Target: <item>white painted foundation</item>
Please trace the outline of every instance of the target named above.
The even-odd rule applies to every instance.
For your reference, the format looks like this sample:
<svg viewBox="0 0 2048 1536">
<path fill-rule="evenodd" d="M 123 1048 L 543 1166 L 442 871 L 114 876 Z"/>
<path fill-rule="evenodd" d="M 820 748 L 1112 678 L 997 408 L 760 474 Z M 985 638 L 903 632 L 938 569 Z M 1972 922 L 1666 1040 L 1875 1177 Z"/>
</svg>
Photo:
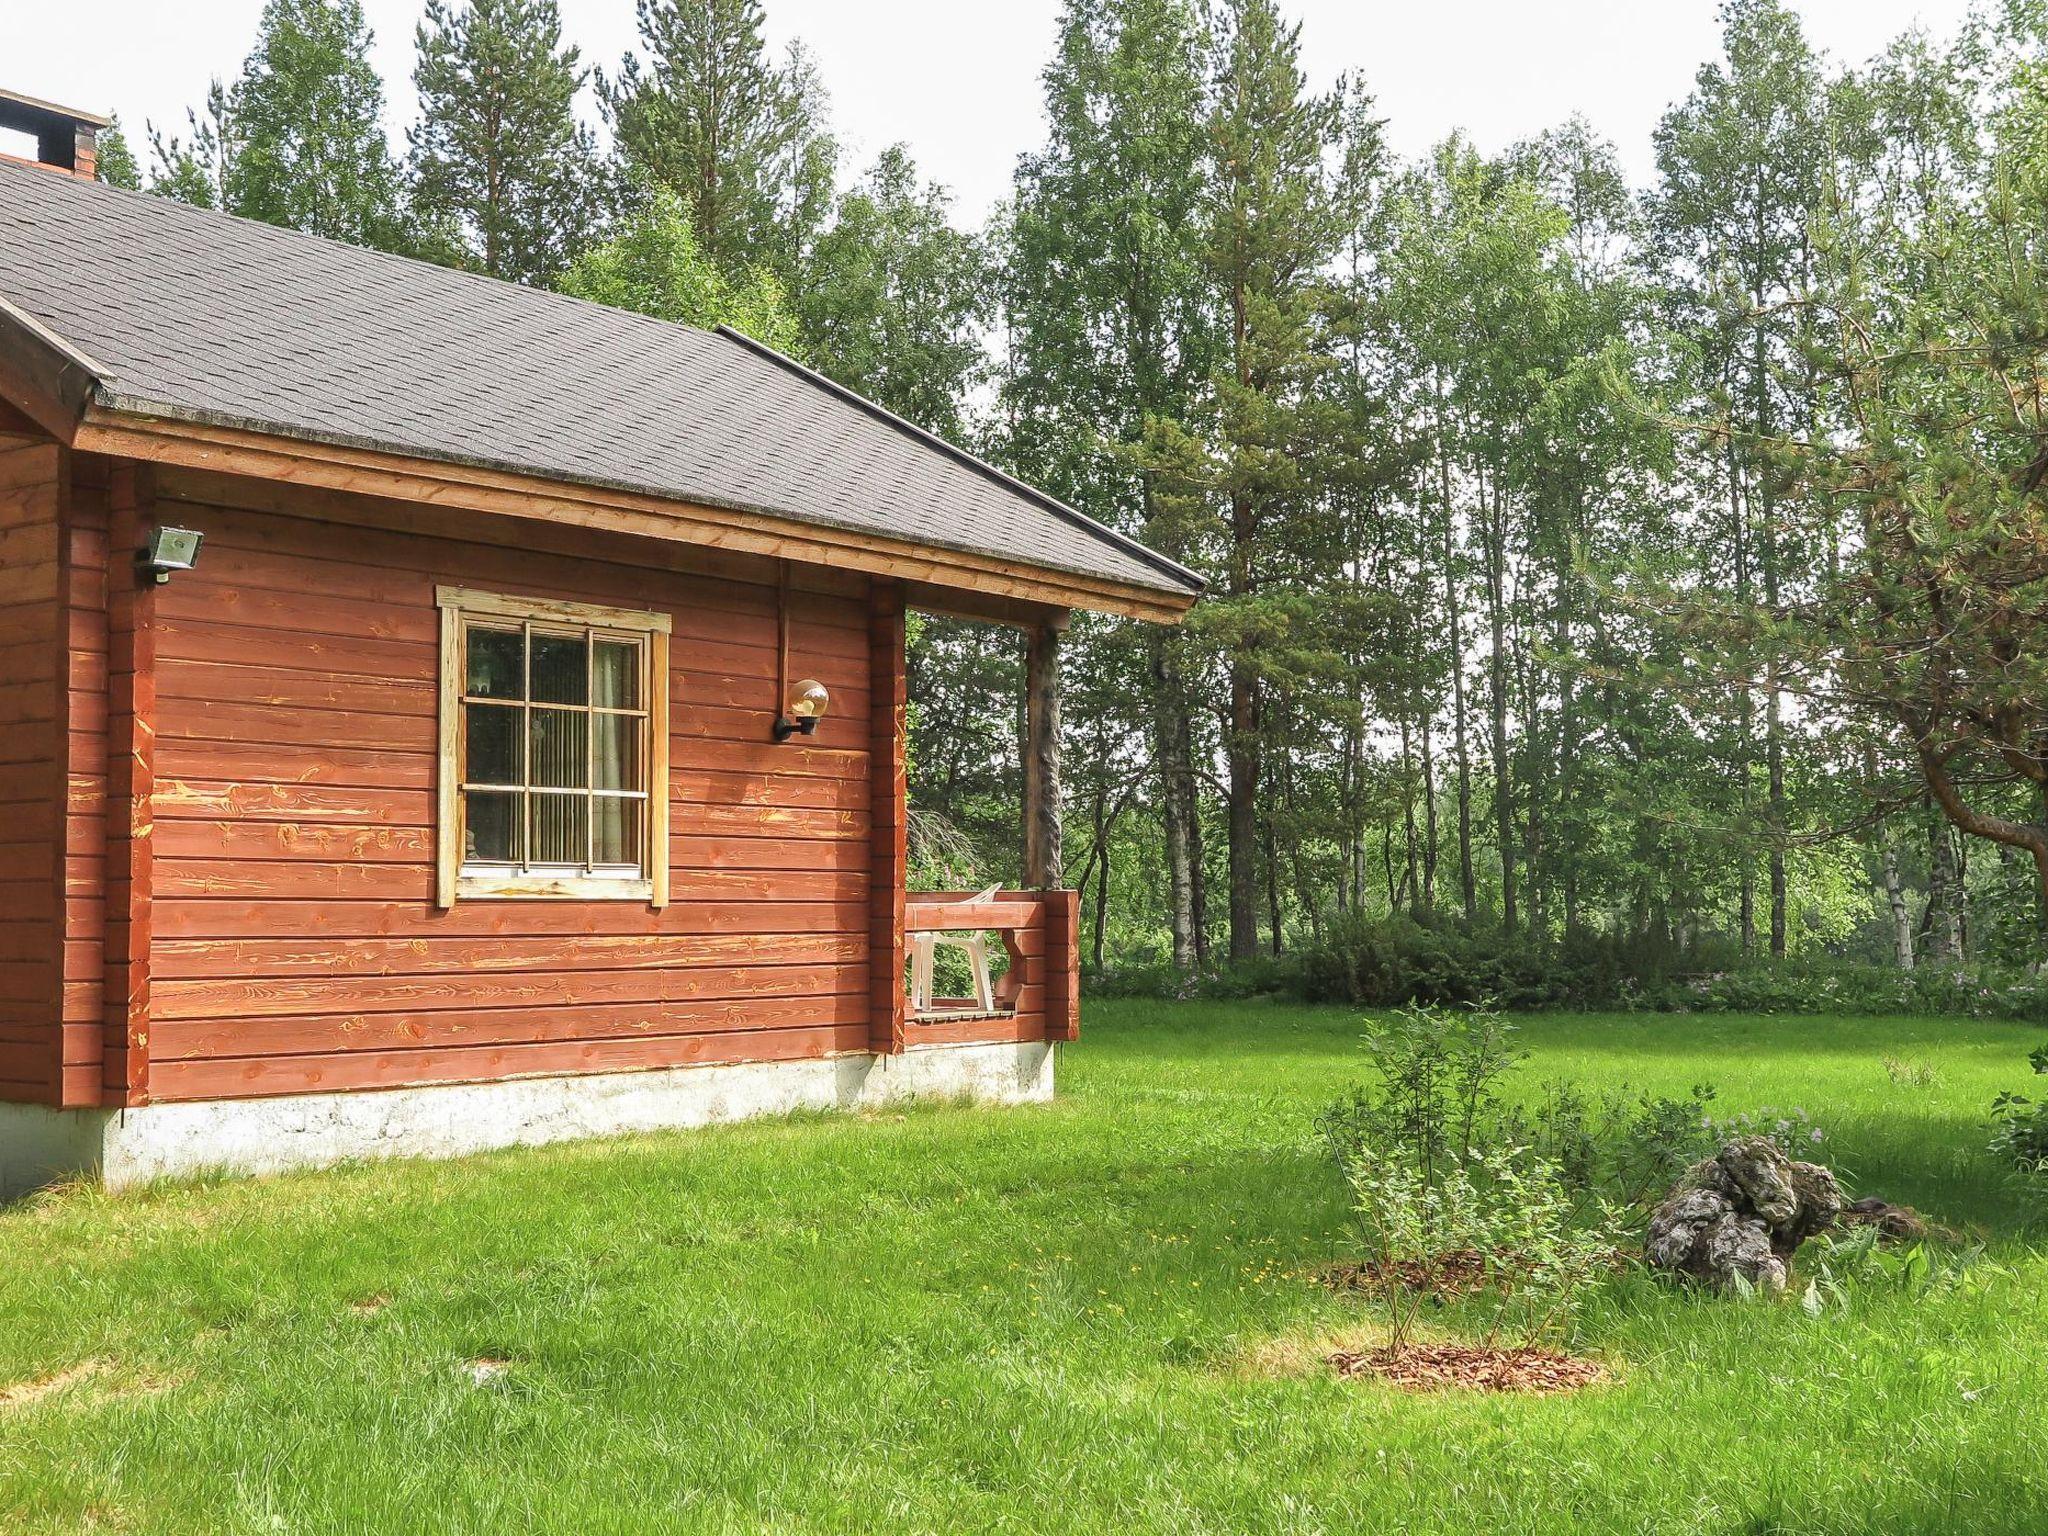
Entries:
<svg viewBox="0 0 2048 1536">
<path fill-rule="evenodd" d="M 916 1046 L 895 1057 L 853 1053 L 807 1060 L 691 1066 L 648 1071 L 237 1100 L 168 1103 L 123 1110 L 58 1110 L 0 1103 L 0 1199 L 67 1178 L 96 1178 L 110 1188 L 212 1172 L 263 1174 L 361 1159 L 399 1157 L 446 1158 L 497 1148 L 708 1124 L 801 1110 L 869 1108 L 916 1098 L 961 1098 L 993 1103 L 1042 1102 L 1054 1094 L 1054 1058 L 1047 1042 Z"/>
</svg>

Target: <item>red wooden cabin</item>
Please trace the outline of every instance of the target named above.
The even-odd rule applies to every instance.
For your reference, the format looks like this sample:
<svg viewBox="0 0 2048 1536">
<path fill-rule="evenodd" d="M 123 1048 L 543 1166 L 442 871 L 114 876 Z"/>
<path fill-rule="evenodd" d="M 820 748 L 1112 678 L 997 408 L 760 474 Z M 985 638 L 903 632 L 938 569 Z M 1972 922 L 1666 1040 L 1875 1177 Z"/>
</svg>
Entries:
<svg viewBox="0 0 2048 1536">
<path fill-rule="evenodd" d="M 208 1167 L 257 1170 L 387 1152 L 435 1153 L 933 1091 L 1031 1098 L 1051 1091 L 1051 1043 L 1076 1034 L 1075 895 L 1058 888 L 1056 643 L 1073 608 L 1173 622 L 1200 591 L 1190 573 L 735 333 L 711 334 L 116 190 L 89 181 L 96 118 L 0 96 L 0 125 L 32 131 L 46 164 L 0 163 L 0 1187 L 85 1170 L 115 1183 Z M 910 607 L 1014 624 L 1030 634 L 1027 884 L 980 906 L 905 890 L 904 619 Z M 906 1016 L 906 931 L 996 928 L 1014 959 L 995 1010 Z"/>
</svg>

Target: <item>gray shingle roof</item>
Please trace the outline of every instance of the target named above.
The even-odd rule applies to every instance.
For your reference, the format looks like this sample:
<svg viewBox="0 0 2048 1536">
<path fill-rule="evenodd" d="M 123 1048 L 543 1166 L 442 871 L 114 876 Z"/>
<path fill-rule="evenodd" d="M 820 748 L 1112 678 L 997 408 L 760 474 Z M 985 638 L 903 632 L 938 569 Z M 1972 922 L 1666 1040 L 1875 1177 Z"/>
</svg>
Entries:
<svg viewBox="0 0 2048 1536">
<path fill-rule="evenodd" d="M 1199 590 L 1199 579 L 1120 535 L 743 339 L 674 324 L 20 166 L 0 164 L 0 296 L 90 359 L 99 378 L 96 398 L 109 407 L 504 469 L 871 533 L 1182 595 Z"/>
</svg>

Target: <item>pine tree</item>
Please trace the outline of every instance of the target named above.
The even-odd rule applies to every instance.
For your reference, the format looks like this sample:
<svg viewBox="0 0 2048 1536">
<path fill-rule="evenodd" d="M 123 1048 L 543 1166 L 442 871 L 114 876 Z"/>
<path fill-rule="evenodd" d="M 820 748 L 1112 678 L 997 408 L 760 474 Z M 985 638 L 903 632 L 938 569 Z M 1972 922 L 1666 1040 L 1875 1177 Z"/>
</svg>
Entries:
<svg viewBox="0 0 2048 1536">
<path fill-rule="evenodd" d="M 358 0 L 266 0 L 255 45 L 219 116 L 234 123 L 233 150 L 220 155 L 222 199 L 230 212 L 356 244 L 397 251 L 409 245 L 399 173 L 382 130 L 383 86 L 368 57 L 372 38 Z"/>
<path fill-rule="evenodd" d="M 763 38 L 760 0 L 637 0 L 639 30 L 645 57 L 628 55 L 616 80 L 600 82 L 621 155 L 640 179 L 668 187 L 684 200 L 699 249 L 730 276 L 763 264 L 791 285 L 828 213 L 837 152 L 824 128 L 823 94 L 806 57 L 796 48 L 779 67 L 769 58 Z"/>
<path fill-rule="evenodd" d="M 1203 36 L 1199 18 L 1185 0 L 1073 0 L 1062 17 L 1057 52 L 1043 75 L 1049 141 L 1020 165 L 1003 287 L 1011 347 L 1003 388 L 1009 460 L 1023 473 L 1095 516 L 1182 560 L 1196 559 L 1191 532 L 1160 491 L 1160 477 L 1135 454 L 1150 420 L 1181 421 L 1207 383 L 1217 336 L 1198 223 L 1205 166 Z M 1195 771 L 1197 660 L 1180 632 L 1148 626 L 1140 645 L 1115 652 L 1129 669 L 1121 688 L 1106 680 L 1095 692 L 1106 703 L 1120 699 L 1130 716 L 1126 737 L 1148 740 L 1164 839 L 1166 917 L 1175 965 L 1185 973 L 1200 964 L 1205 941 L 1199 801 Z"/>
<path fill-rule="evenodd" d="M 1342 563 L 1338 524 L 1321 502 L 1320 477 L 1344 473 L 1342 443 L 1352 419 L 1323 389 L 1332 362 L 1326 329 L 1333 298 L 1328 277 L 1356 212 L 1337 194 L 1331 166 L 1345 139 L 1342 96 L 1309 94 L 1299 64 L 1300 28 L 1283 22 L 1273 0 L 1227 0 L 1217 10 L 1204 203 L 1205 265 L 1225 330 L 1203 418 L 1191 428 L 1154 421 L 1149 462 L 1175 489 L 1176 502 L 1206 507 L 1217 520 L 1222 581 L 1198 623 L 1221 649 L 1228 686 L 1221 727 L 1226 776 L 1230 956 L 1240 963 L 1258 954 L 1261 857 L 1274 840 L 1264 814 L 1271 703 L 1278 686 L 1303 682 L 1334 659 L 1321 579 Z"/>
<path fill-rule="evenodd" d="M 204 117 L 195 109 L 186 110 L 189 137 L 182 138 L 146 124 L 153 157 L 147 189 L 153 194 L 201 207 L 218 208 L 225 206 L 227 198 L 226 178 L 235 150 L 231 92 L 218 78 L 209 83 Z"/>
<path fill-rule="evenodd" d="M 591 132 L 577 121 L 573 100 L 589 75 L 576 48 L 563 46 L 556 0 L 430 0 L 417 31 L 418 61 L 413 75 L 423 118 L 410 134 L 413 208 L 422 219 L 451 229 L 465 264 L 499 278 L 534 284 L 549 283 L 590 239 L 602 216 L 603 173 Z"/>
<path fill-rule="evenodd" d="M 97 136 L 95 175 L 100 182 L 130 190 L 139 190 L 141 183 L 140 168 L 116 116 L 111 124 Z"/>
</svg>

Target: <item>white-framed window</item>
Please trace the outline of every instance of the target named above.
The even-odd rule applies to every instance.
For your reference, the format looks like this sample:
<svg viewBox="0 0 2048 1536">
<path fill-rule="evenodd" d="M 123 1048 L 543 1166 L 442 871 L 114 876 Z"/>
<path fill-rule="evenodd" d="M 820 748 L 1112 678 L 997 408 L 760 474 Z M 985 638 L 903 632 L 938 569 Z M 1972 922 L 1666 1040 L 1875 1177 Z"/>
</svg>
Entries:
<svg viewBox="0 0 2048 1536">
<path fill-rule="evenodd" d="M 535 897 L 639 900 L 665 906 L 668 886 L 668 615 L 443 587 L 436 592 L 441 618 L 439 824 L 437 830 L 437 900 L 445 907 L 464 897 Z"/>
</svg>

